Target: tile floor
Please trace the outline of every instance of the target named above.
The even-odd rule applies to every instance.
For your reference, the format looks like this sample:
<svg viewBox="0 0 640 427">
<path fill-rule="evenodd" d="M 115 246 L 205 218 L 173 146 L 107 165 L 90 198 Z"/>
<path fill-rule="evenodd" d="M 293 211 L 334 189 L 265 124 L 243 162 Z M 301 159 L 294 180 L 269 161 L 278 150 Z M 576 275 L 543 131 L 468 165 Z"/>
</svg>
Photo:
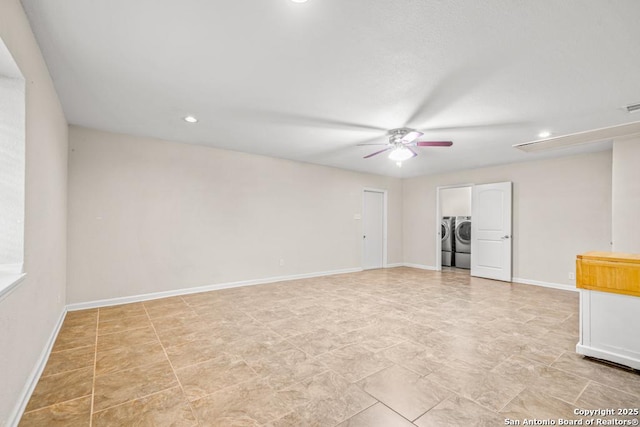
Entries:
<svg viewBox="0 0 640 427">
<path fill-rule="evenodd" d="M 577 419 L 573 409 L 640 408 L 640 375 L 585 359 L 574 353 L 578 332 L 578 294 L 571 292 L 471 278 L 465 271 L 430 272 L 403 267 L 188 295 L 126 305 L 68 313 L 46 367 L 21 420 L 21 426 L 262 426 L 440 426 L 505 425 L 505 419 Z"/>
</svg>

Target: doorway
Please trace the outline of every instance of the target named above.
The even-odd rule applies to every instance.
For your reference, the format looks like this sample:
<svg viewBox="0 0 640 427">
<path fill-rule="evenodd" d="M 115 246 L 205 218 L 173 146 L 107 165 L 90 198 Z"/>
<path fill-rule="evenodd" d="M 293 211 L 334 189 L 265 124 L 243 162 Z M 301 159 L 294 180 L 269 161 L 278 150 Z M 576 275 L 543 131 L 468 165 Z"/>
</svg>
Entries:
<svg viewBox="0 0 640 427">
<path fill-rule="evenodd" d="M 363 269 L 376 269 L 386 267 L 387 249 L 387 223 L 386 219 L 387 215 L 387 195 L 385 190 L 365 189 L 363 193 Z"/>
<path fill-rule="evenodd" d="M 512 268 L 512 182 L 499 182 L 487 184 L 472 184 L 438 187 L 436 198 L 436 262 L 435 269 L 440 271 L 444 268 L 458 272 L 466 270 L 471 276 L 511 282 Z M 449 231 L 445 228 L 446 220 L 449 221 Z M 444 244 L 447 236 L 450 240 Z M 447 248 L 452 252 L 447 254 Z M 450 262 L 451 266 L 446 265 Z"/>
<path fill-rule="evenodd" d="M 437 243 L 437 254 L 441 256 L 437 262 L 437 269 L 443 269 L 468 273 L 470 268 L 471 247 L 470 235 L 472 208 L 472 184 L 455 186 L 439 187 L 437 193 L 437 220 L 438 224 Z"/>
</svg>

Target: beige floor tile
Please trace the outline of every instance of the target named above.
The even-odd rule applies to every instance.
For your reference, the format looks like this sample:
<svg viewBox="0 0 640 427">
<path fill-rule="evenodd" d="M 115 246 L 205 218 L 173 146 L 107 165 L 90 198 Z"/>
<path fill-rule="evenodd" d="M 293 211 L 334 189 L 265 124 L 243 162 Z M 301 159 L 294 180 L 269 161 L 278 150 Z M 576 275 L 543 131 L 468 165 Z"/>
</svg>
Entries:
<svg viewBox="0 0 640 427">
<path fill-rule="evenodd" d="M 159 338 L 164 347 L 169 347 L 186 344 L 193 341 L 200 340 L 211 340 L 220 334 L 213 332 L 211 326 L 206 322 L 200 319 L 188 324 L 169 329 L 161 330 L 157 332 Z"/>
<path fill-rule="evenodd" d="M 179 387 L 175 387 L 133 401 L 98 412 L 93 415 L 93 427 L 128 426 L 163 426 L 184 427 L 196 425 L 197 421 L 185 397 Z"/>
<path fill-rule="evenodd" d="M 367 377 L 357 383 L 365 391 L 387 406 L 407 419 L 414 420 L 452 394 L 449 390 L 428 379 L 422 378 L 417 374 L 399 366 L 393 366 Z"/>
<path fill-rule="evenodd" d="M 398 365 L 424 376 L 442 367 L 443 356 L 439 355 L 435 355 L 425 347 L 411 342 L 404 342 L 383 351 L 381 354 Z"/>
<path fill-rule="evenodd" d="M 181 315 L 182 316 L 189 316 L 197 314 L 188 304 L 181 300 L 177 300 L 167 304 L 159 305 L 150 304 L 145 303 L 145 308 L 148 315 L 152 320 L 157 319 L 161 317 Z"/>
<path fill-rule="evenodd" d="M 498 411 L 506 405 L 521 392 L 525 389 L 524 385 L 515 381 L 511 378 L 489 372 L 480 377 L 479 382 L 473 382 L 469 384 L 469 388 L 462 394 L 466 395 L 470 395 L 475 402 L 491 410 Z"/>
<path fill-rule="evenodd" d="M 556 419 L 560 418 L 569 419 L 575 418 L 574 412 L 575 407 L 565 402 L 550 396 L 543 392 L 525 389 L 500 411 L 504 416 L 513 419 L 535 418 L 540 419 Z"/>
<path fill-rule="evenodd" d="M 301 334 L 310 333 L 320 329 L 324 329 L 326 325 L 322 325 L 317 318 L 310 316 L 306 317 L 297 315 L 296 316 L 288 318 L 267 323 L 268 327 L 286 338 Z"/>
<path fill-rule="evenodd" d="M 285 308 L 279 308 L 275 309 L 262 310 L 258 311 L 249 313 L 249 315 L 255 319 L 260 322 L 266 323 L 284 319 L 289 318 L 296 315 L 293 312 Z"/>
<path fill-rule="evenodd" d="M 80 326 L 90 328 L 92 324 L 94 327 L 97 322 L 98 309 L 90 309 L 88 310 L 70 311 L 65 315 L 64 324 L 66 326 Z"/>
<path fill-rule="evenodd" d="M 164 350 L 159 342 L 151 342 L 141 344 L 116 348 L 109 350 L 97 352 L 95 370 L 96 375 L 103 375 L 140 366 L 158 363 L 168 361 Z"/>
<path fill-rule="evenodd" d="M 465 362 L 454 359 L 452 359 L 426 377 L 431 380 L 461 395 L 470 399 L 472 398 L 479 385 L 483 384 L 484 376 L 486 375 L 486 371 Z"/>
<path fill-rule="evenodd" d="M 101 376 L 96 376 L 95 380 L 94 397 L 94 411 L 98 411 L 152 394 L 178 385 L 175 375 L 168 362 L 165 362 L 139 367 Z"/>
<path fill-rule="evenodd" d="M 78 325 L 80 326 L 68 326 L 64 324 L 57 337 L 52 351 L 56 352 L 58 351 L 67 350 L 79 347 L 83 347 L 95 345 L 97 332 L 95 324 L 93 324 L 86 326 Z"/>
<path fill-rule="evenodd" d="M 132 304 L 127 304 L 108 307 L 100 308 L 99 311 L 99 316 L 100 322 L 122 319 L 128 317 L 142 316 L 146 315 L 144 307 L 142 303 L 130 303 Z"/>
<path fill-rule="evenodd" d="M 414 425 L 396 413 L 380 403 L 375 404 L 340 424 L 339 427 L 411 427 Z"/>
<path fill-rule="evenodd" d="M 150 325 L 149 317 L 145 314 L 141 315 L 137 315 L 128 317 L 118 317 L 108 320 L 99 320 L 98 329 L 98 335 L 103 335 L 141 328 L 148 328 Z"/>
<path fill-rule="evenodd" d="M 291 343 L 285 340 L 280 336 L 274 333 L 267 333 L 245 339 L 235 341 L 226 347 L 226 351 L 241 357 L 250 364 L 255 363 L 263 359 L 272 358 L 278 353 L 296 348 Z"/>
<path fill-rule="evenodd" d="M 165 348 L 168 357 L 175 370 L 178 369 L 206 361 L 218 357 L 225 351 L 225 347 L 220 346 L 207 339 L 200 339 L 202 340 L 191 341 L 184 344 Z"/>
<path fill-rule="evenodd" d="M 214 393 L 192 402 L 193 409 L 201 426 L 222 426 L 226 425 L 241 426 L 256 426 L 279 419 L 291 410 L 272 388 L 263 381 L 253 380 L 248 382 L 227 388 L 221 391 Z"/>
<path fill-rule="evenodd" d="M 317 356 L 353 343 L 356 342 L 355 337 L 350 337 L 346 335 L 339 335 L 326 329 L 320 329 L 313 332 L 294 336 L 287 338 L 287 341 L 311 356 Z"/>
<path fill-rule="evenodd" d="M 26 411 L 31 411 L 66 401 L 89 395 L 91 394 L 93 375 L 93 366 L 43 377 L 39 381 L 26 407 Z"/>
<path fill-rule="evenodd" d="M 67 401 L 33 411 L 25 413 L 19 423 L 19 427 L 81 427 L 88 426 L 90 422 L 91 406 L 91 396 L 84 397 Z"/>
<path fill-rule="evenodd" d="M 121 332 L 98 336 L 97 345 L 97 351 L 102 352 L 118 348 L 135 346 L 145 344 L 151 342 L 158 342 L 158 338 L 153 328 L 150 325 L 145 327 L 137 329 L 128 330 Z"/>
<path fill-rule="evenodd" d="M 405 425 L 402 417 L 354 384 L 359 381 L 380 398 L 412 417 L 436 389 L 446 389 L 457 394 L 438 403 L 415 420 L 417 425 L 503 425 L 506 416 L 571 416 L 573 407 L 590 405 L 622 407 L 640 400 L 640 375 L 575 356 L 574 346 L 578 336 L 578 297 L 572 292 L 473 278 L 459 270 L 432 272 L 402 267 L 230 289 L 68 313 L 43 375 L 33 395 L 23 422 L 71 424 L 85 419 L 81 403 L 91 398 L 94 348 L 99 355 L 95 381 L 94 424 L 133 425 L 171 424 L 192 425 L 197 419 L 208 425 L 334 426 L 349 419 L 351 423 L 396 422 Z M 190 416 L 185 390 L 197 409 Z"/>
<path fill-rule="evenodd" d="M 551 366 L 562 370 L 623 391 L 640 396 L 640 376 L 636 373 L 625 370 L 596 361 L 571 352 L 564 352 Z"/>
<path fill-rule="evenodd" d="M 334 371 L 342 375 L 350 382 L 355 382 L 385 368 L 390 367 L 394 363 L 379 354 L 372 352 L 359 345 L 350 345 L 319 356 L 318 360 Z"/>
<path fill-rule="evenodd" d="M 640 405 L 640 397 L 617 389 L 593 382 L 589 382 L 577 401 L 576 406 L 587 409 L 604 408 L 638 408 Z"/>
<path fill-rule="evenodd" d="M 376 400 L 355 385 L 348 382 L 341 375 L 328 371 L 295 384 L 288 389 L 282 390 L 278 394 L 288 406 L 293 407 L 293 411 L 273 423 L 276 426 L 300 426 L 304 425 L 325 426 L 334 426 L 338 423 L 358 413 L 374 404 Z"/>
<path fill-rule="evenodd" d="M 216 358 L 201 363 L 176 370 L 176 374 L 188 399 L 195 400 L 222 389 L 243 382 L 259 377 L 242 359 L 240 359 L 224 353 Z"/>
<path fill-rule="evenodd" d="M 292 384 L 326 371 L 327 367 L 318 360 L 297 349 L 289 349 L 255 361 L 249 362 L 251 367 L 259 376 L 264 377 L 266 382 L 272 387 L 276 389 L 282 389 Z"/>
<path fill-rule="evenodd" d="M 375 399 L 355 385 L 350 383 L 341 376 L 331 371 L 327 371 L 313 377 L 306 379 L 278 392 L 278 394 L 288 406 L 298 410 L 300 416 L 307 412 L 319 401 L 330 402 L 333 407 L 329 418 L 337 422 L 359 412 L 375 403 Z"/>
<path fill-rule="evenodd" d="M 346 343 L 356 343 L 368 350 L 375 352 L 389 348 L 404 341 L 405 339 L 392 331 L 385 328 L 381 325 L 374 325 L 361 329 L 355 330 L 340 336 Z"/>
<path fill-rule="evenodd" d="M 173 314 L 172 315 L 168 314 L 161 317 L 158 317 L 151 319 L 154 327 L 159 334 L 163 331 L 175 328 L 181 326 L 187 326 L 191 325 L 195 321 L 200 320 L 200 318 L 195 312 L 191 311 L 187 311 Z"/>
<path fill-rule="evenodd" d="M 502 363 L 491 371 L 511 379 L 515 382 L 526 385 L 530 390 L 543 392 L 551 396 L 565 401 L 569 403 L 574 403 L 588 383 L 587 379 L 573 375 L 567 372 L 535 362 L 519 356 L 515 356 Z"/>
<path fill-rule="evenodd" d="M 91 346 L 80 347 L 51 353 L 45 368 L 42 374 L 42 377 L 87 367 L 93 367 L 95 355 L 95 345 L 89 345 Z"/>
<path fill-rule="evenodd" d="M 504 425 L 505 417 L 497 414 L 469 400 L 459 396 L 452 396 L 441 403 L 413 422 L 420 427 L 469 427 L 474 426 L 491 427 Z"/>
</svg>

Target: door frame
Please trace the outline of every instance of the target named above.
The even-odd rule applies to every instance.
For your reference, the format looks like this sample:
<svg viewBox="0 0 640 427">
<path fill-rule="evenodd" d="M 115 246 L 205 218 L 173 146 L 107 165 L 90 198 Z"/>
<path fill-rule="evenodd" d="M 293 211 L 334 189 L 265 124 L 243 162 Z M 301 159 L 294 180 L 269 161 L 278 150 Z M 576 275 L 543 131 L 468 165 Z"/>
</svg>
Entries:
<svg viewBox="0 0 640 427">
<path fill-rule="evenodd" d="M 476 185 L 473 183 L 468 183 L 466 184 L 461 184 L 437 186 L 436 189 L 436 204 L 435 227 L 436 232 L 435 235 L 436 243 L 435 264 L 435 271 L 442 271 L 442 238 L 440 230 L 441 230 L 441 190 L 456 188 L 460 188 L 469 187 L 473 188 Z M 453 229 L 451 233 L 456 233 Z M 473 198 L 471 202 L 473 205 Z"/>
<path fill-rule="evenodd" d="M 388 228 L 387 224 L 388 216 L 387 212 L 388 208 L 388 191 L 383 189 L 364 187 L 362 191 L 362 209 L 361 234 L 360 232 L 361 240 L 361 267 L 364 271 L 365 259 L 364 261 L 365 253 L 364 247 L 365 243 L 365 239 L 361 237 L 364 236 L 364 219 L 366 214 L 365 209 L 365 192 L 369 192 L 382 193 L 383 195 L 383 263 L 382 268 L 387 268 L 387 234 Z"/>
</svg>

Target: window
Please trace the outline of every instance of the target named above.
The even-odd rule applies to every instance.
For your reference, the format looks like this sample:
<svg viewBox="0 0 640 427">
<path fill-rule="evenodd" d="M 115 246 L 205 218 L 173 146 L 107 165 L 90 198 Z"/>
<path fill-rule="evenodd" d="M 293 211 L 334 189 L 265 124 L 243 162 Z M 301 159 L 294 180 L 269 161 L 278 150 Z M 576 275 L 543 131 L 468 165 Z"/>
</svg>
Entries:
<svg viewBox="0 0 640 427">
<path fill-rule="evenodd" d="M 20 281 L 24 276 L 24 215 L 25 171 L 25 81 L 20 71 L 4 43 L 0 39 L 0 299 L 10 292 Z"/>
</svg>

